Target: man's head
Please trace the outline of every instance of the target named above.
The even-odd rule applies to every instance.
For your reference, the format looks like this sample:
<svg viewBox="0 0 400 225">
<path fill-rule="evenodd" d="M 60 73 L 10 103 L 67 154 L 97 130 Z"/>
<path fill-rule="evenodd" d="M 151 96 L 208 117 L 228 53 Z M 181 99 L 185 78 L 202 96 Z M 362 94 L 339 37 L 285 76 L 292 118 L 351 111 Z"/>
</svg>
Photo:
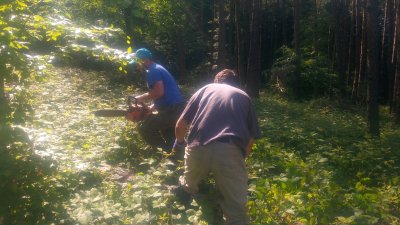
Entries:
<svg viewBox="0 0 400 225">
<path fill-rule="evenodd" d="M 216 83 L 227 84 L 235 87 L 239 87 L 239 81 L 238 77 L 234 71 L 229 69 L 225 69 L 216 74 L 216 75 L 214 79 L 214 83 Z"/>
<path fill-rule="evenodd" d="M 148 68 L 152 63 L 152 54 L 148 49 L 144 48 L 141 48 L 137 50 L 134 55 L 134 59 L 129 63 L 133 65 L 136 64 L 136 68 L 140 68 L 138 69 L 144 68 L 142 69 Z"/>
<path fill-rule="evenodd" d="M 138 49 L 135 53 L 135 57 L 137 57 L 139 59 L 143 60 L 148 59 L 152 59 L 152 54 L 148 49 L 144 48 L 142 48 Z"/>
</svg>

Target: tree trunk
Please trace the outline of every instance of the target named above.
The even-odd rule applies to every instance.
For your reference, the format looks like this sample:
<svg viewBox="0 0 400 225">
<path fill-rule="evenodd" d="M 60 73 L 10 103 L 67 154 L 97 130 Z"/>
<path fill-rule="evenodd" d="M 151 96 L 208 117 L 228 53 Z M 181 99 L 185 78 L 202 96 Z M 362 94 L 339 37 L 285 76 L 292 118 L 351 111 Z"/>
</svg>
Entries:
<svg viewBox="0 0 400 225">
<path fill-rule="evenodd" d="M 336 61 L 339 79 L 339 87 L 341 99 L 344 99 L 346 95 L 345 91 L 346 89 L 346 67 L 347 63 L 346 60 L 348 51 L 348 41 L 346 37 L 347 29 L 346 30 L 347 19 L 346 10 L 347 10 L 345 2 L 342 0 L 337 0 L 335 7 L 335 19 L 336 17 L 335 26 L 335 43 L 336 49 L 335 53 L 336 57 Z"/>
<path fill-rule="evenodd" d="M 204 1 L 201 1 L 197 4 L 199 4 L 199 11 L 200 9 L 199 16 L 199 21 L 201 32 L 202 33 L 206 33 L 207 31 L 207 29 L 205 25 L 206 24 L 205 22 L 205 18 L 204 14 L 205 10 L 204 4 L 205 5 Z"/>
<path fill-rule="evenodd" d="M 368 114 L 368 119 L 369 133 L 374 137 L 379 137 L 380 133 L 379 128 L 379 105 L 378 101 L 379 87 L 378 81 L 379 73 L 378 67 L 379 61 L 379 48 L 378 25 L 378 11 L 379 3 L 375 0 L 368 0 L 367 7 L 367 14 L 368 16 L 367 21 L 368 27 L 367 55 L 368 61 L 368 90 L 367 94 Z"/>
<path fill-rule="evenodd" d="M 282 20 L 281 23 L 282 34 L 283 40 L 282 40 L 284 45 L 289 46 L 289 44 L 291 41 L 291 39 L 289 38 L 287 26 L 288 25 L 287 22 L 286 4 L 286 0 L 281 0 L 280 4 L 281 3 L 280 7 L 281 15 L 279 16 L 283 17 L 280 19 Z"/>
<path fill-rule="evenodd" d="M 394 85 L 394 93 L 393 100 L 394 98 L 393 106 L 393 110 L 396 120 L 397 123 L 400 124 L 400 64 L 399 59 L 396 63 L 396 69 Z M 400 50 L 399 48 L 397 48 L 397 53 L 396 51 L 397 57 L 398 60 L 400 57 Z"/>
<path fill-rule="evenodd" d="M 312 22 L 312 35 L 313 48 L 316 49 L 317 47 L 318 34 L 317 27 L 317 23 L 318 23 L 316 19 Z M 313 11 L 312 13 L 314 18 L 318 18 L 319 14 L 319 10 L 318 1 L 316 0 L 314 0 L 313 5 Z"/>
<path fill-rule="evenodd" d="M 295 79 L 294 92 L 296 96 L 297 97 L 301 97 L 300 94 L 300 83 L 301 79 L 300 75 L 301 69 L 300 71 L 301 61 L 300 40 L 300 14 L 301 0 L 294 0 L 294 10 L 293 8 L 294 16 L 294 46 L 296 55 L 295 64 Z"/>
<path fill-rule="evenodd" d="M 279 25 L 282 17 L 281 12 L 280 1 L 278 0 L 272 5 L 269 6 L 273 8 L 272 17 L 273 18 L 269 20 L 273 20 L 269 23 L 267 30 L 268 28 L 270 30 L 269 35 L 269 40 L 270 38 L 269 45 L 269 49 L 266 51 L 268 52 L 267 61 L 269 65 L 272 65 L 273 61 L 274 54 L 274 50 L 280 47 L 282 38 L 280 29 L 283 27 Z"/>
<path fill-rule="evenodd" d="M 217 63 L 219 70 L 224 69 L 226 66 L 226 23 L 225 0 L 219 0 L 218 3 L 218 53 L 218 58 Z"/>
<path fill-rule="evenodd" d="M 248 20 L 244 17 L 247 15 L 246 9 L 248 5 L 242 0 L 235 0 L 235 18 L 236 48 L 236 62 L 237 72 L 240 79 L 241 83 L 245 84 L 247 75 L 246 76 L 247 68 L 246 56 L 247 54 L 246 49 L 246 44 L 247 24 L 248 23 L 244 22 Z"/>
<path fill-rule="evenodd" d="M 236 31 L 235 16 L 235 2 L 233 1 L 229 1 L 228 9 L 226 18 L 227 24 L 227 30 L 226 35 L 227 43 L 227 56 L 226 67 L 229 68 L 235 68 L 236 63 L 235 58 L 236 54 L 235 50 L 236 46 L 235 41 L 236 43 L 235 29 Z"/>
<path fill-rule="evenodd" d="M 396 2 L 396 7 L 395 34 L 393 48 L 393 54 L 392 61 L 396 67 L 395 72 L 396 70 L 395 74 L 393 86 L 393 104 L 392 111 L 395 115 L 396 121 L 398 123 L 400 123 L 400 59 L 400 49 L 399 45 L 400 37 L 400 7 L 399 2 Z"/>
<path fill-rule="evenodd" d="M 251 14 L 250 44 L 249 52 L 248 56 L 247 77 L 246 90 L 250 97 L 259 97 L 260 82 L 261 72 L 261 43 L 260 26 L 260 22 L 259 15 L 260 17 L 261 0 L 252 0 Z"/>
<path fill-rule="evenodd" d="M 391 112 L 393 108 L 395 76 L 396 70 L 396 31 L 398 30 L 396 27 L 398 23 L 397 19 L 399 6 L 396 0 L 387 0 L 386 10 L 385 15 L 385 19 L 386 17 L 388 24 L 388 28 L 386 33 L 387 35 L 386 43 L 387 47 L 386 61 L 388 77 L 388 100 Z"/>
<path fill-rule="evenodd" d="M 354 102 L 361 101 L 364 99 L 364 85 L 363 85 L 365 77 L 366 61 L 367 61 L 366 52 L 367 44 L 366 46 L 367 40 L 367 19 L 366 15 L 365 6 L 363 2 L 362 11 L 362 15 L 361 28 L 360 45 L 359 43 L 360 49 L 360 54 L 358 68 L 358 73 L 356 78 L 354 79 L 352 95 L 352 98 Z"/>
<path fill-rule="evenodd" d="M 355 79 L 355 68 L 356 56 L 357 52 L 356 50 L 357 42 L 356 44 L 357 36 L 357 8 L 356 3 L 357 5 L 357 0 L 353 0 L 352 3 L 352 12 L 350 25 L 350 34 L 349 53 L 348 51 L 349 57 L 348 66 L 347 70 L 349 76 L 347 81 L 347 85 L 351 85 L 353 80 Z"/>
<path fill-rule="evenodd" d="M 335 27 L 334 23 L 330 23 L 328 29 L 328 40 L 327 53 L 329 58 L 332 59 L 332 65 L 334 68 L 334 63 L 336 58 L 335 57 L 335 46 Z"/>
<path fill-rule="evenodd" d="M 393 109 L 394 110 L 392 110 L 395 116 L 396 120 L 397 123 L 400 124 L 400 63 L 397 59 L 396 65 L 396 70 L 394 84 Z M 400 50 L 398 47 L 396 53 L 398 59 L 399 59 L 400 57 Z"/>
<path fill-rule="evenodd" d="M 393 67 L 391 61 L 393 41 L 393 34 L 394 28 L 393 30 L 394 25 L 393 20 L 394 22 L 393 11 L 393 0 L 386 0 L 385 9 L 385 14 L 383 27 L 381 57 L 381 66 L 380 81 L 382 93 L 385 102 L 390 104 L 393 98 L 391 97 L 393 88 Z"/>
</svg>

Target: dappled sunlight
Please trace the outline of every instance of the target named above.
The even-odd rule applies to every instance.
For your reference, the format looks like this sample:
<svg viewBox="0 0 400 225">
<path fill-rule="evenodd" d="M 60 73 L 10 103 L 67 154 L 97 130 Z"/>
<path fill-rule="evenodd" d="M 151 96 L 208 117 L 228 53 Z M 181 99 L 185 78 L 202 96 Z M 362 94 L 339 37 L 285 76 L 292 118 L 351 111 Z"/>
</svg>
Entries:
<svg viewBox="0 0 400 225">
<path fill-rule="evenodd" d="M 213 177 L 204 181 L 206 193 L 184 205 L 173 192 L 184 169 L 183 162 L 159 148 L 155 149 L 146 144 L 136 129 L 137 123 L 128 121 L 123 117 L 96 117 L 94 111 L 104 109 L 127 110 L 127 96 L 142 93 L 147 89 L 143 68 L 130 63 L 136 49 L 145 47 L 152 51 L 155 61 L 164 65 L 176 79 L 186 97 L 190 96 L 201 86 L 212 81 L 216 71 L 227 66 L 234 70 L 255 104 L 262 134 L 255 142 L 252 154 L 246 160 L 249 175 L 248 214 L 252 224 L 321 225 L 394 225 L 400 224 L 400 119 L 400 97 L 394 93 L 400 86 L 396 67 L 399 63 L 400 48 L 396 45 L 397 26 L 400 20 L 397 1 L 369 0 L 362 4 L 348 4 L 343 1 L 310 1 L 300 6 L 298 1 L 240 1 L 86 0 L 19 0 L 0 2 L 0 225 L 17 224 L 79 224 L 83 225 L 104 224 L 205 224 L 222 225 L 222 218 L 218 203 L 220 197 Z M 369 82 L 371 78 L 379 78 L 379 82 Z"/>
<path fill-rule="evenodd" d="M 107 146 L 113 147 L 115 139 L 115 134 L 113 131 L 120 129 L 126 125 L 126 120 L 119 118 L 115 118 L 106 120 L 94 117 L 93 112 L 98 106 L 119 107 L 124 103 L 108 99 L 114 97 L 117 99 L 124 99 L 124 90 L 119 91 L 115 90 L 113 96 L 108 96 L 109 91 L 105 89 L 95 96 L 93 92 L 97 89 L 106 88 L 100 83 L 93 77 L 97 74 L 76 70 L 62 70 L 53 68 L 51 72 L 51 77 L 47 83 L 40 83 L 31 86 L 31 91 L 34 92 L 36 97 L 34 106 L 35 114 L 32 125 L 28 128 L 28 133 L 34 143 L 34 149 L 37 154 L 45 157 L 49 157 L 59 163 L 60 169 L 69 168 L 76 170 L 84 170 L 92 166 L 96 163 L 96 159 L 100 159 L 102 154 Z M 85 90 L 79 87 L 83 82 L 86 86 L 90 84 L 91 88 Z M 120 97 L 115 96 L 116 94 L 120 94 Z"/>
<path fill-rule="evenodd" d="M 68 214 L 73 220 L 83 224 L 90 224 L 94 221 L 110 221 L 123 220 L 130 224 L 136 221 L 157 220 L 154 210 L 146 202 L 152 202 L 153 206 L 162 211 L 169 211 L 170 204 L 174 203 L 175 211 L 185 211 L 184 207 L 175 204 L 167 185 L 161 184 L 163 180 L 168 183 L 176 183 L 176 165 L 168 159 L 158 159 L 162 153 L 143 149 L 139 146 L 129 147 L 133 144 L 126 143 L 125 137 L 128 141 L 139 136 L 125 136 L 124 132 L 130 133 L 135 125 L 122 117 L 110 118 L 95 117 L 93 113 L 96 109 L 109 108 L 122 109 L 126 108 L 126 97 L 133 90 L 127 85 L 109 87 L 98 72 L 67 68 L 55 68 L 49 67 L 47 81 L 36 83 L 29 88 L 35 95 L 33 107 L 35 112 L 32 122 L 25 128 L 32 142 L 36 154 L 53 162 L 51 166 L 57 169 L 57 174 L 53 179 L 64 184 L 73 197 L 66 202 L 64 206 Z M 193 220 L 197 220 L 200 215 L 196 210 L 191 209 Z M 180 216 L 176 216 L 177 220 L 186 220 Z M 144 212 L 139 215 L 134 212 Z M 110 157 L 116 158 L 110 161 Z M 144 158 L 146 153 L 148 158 Z"/>
</svg>

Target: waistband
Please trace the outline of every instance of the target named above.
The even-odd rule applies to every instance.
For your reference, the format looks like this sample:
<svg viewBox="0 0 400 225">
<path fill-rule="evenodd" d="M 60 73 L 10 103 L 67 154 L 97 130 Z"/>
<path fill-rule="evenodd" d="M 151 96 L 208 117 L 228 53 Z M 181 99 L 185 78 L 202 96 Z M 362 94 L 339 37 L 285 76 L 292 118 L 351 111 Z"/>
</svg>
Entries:
<svg viewBox="0 0 400 225">
<path fill-rule="evenodd" d="M 215 142 L 226 143 L 226 144 L 230 144 L 234 145 L 239 148 L 243 156 L 245 156 L 245 149 L 241 146 L 240 141 L 240 139 L 236 137 L 228 136 L 226 137 L 222 137 L 217 139 Z"/>
</svg>

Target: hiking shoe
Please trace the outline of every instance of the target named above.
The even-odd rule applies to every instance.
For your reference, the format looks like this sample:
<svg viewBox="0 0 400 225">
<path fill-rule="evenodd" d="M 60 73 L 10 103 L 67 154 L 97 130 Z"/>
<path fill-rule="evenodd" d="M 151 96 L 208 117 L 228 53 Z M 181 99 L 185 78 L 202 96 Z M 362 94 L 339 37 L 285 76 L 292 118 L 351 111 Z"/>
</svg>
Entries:
<svg viewBox="0 0 400 225">
<path fill-rule="evenodd" d="M 190 205 L 192 200 L 192 196 L 187 191 L 186 192 L 182 186 L 173 186 L 171 189 L 171 191 L 176 197 L 179 203 L 183 204 L 186 207 Z"/>
</svg>

